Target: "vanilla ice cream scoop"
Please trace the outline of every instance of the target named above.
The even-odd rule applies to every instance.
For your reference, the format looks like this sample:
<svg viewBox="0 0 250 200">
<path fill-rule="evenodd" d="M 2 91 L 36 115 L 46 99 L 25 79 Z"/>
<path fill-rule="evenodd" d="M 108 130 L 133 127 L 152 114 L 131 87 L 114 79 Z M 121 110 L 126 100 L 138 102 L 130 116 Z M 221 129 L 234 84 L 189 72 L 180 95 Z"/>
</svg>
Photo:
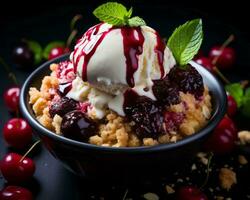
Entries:
<svg viewBox="0 0 250 200">
<path fill-rule="evenodd" d="M 77 43 L 74 50 L 71 54 L 70 59 L 73 64 L 76 75 L 76 79 L 72 83 L 72 90 L 66 95 L 78 101 L 89 101 L 91 105 L 90 113 L 101 119 L 105 114 L 105 107 L 117 112 L 121 116 L 125 115 L 123 107 L 124 103 L 124 97 L 125 91 L 129 88 L 133 90 L 140 96 L 146 96 L 156 101 L 152 88 L 155 80 L 163 79 L 166 75 L 175 64 L 175 60 L 171 52 L 162 40 L 157 32 L 148 26 L 132 27 L 114 27 L 106 23 L 101 23 L 90 28 Z M 88 84 L 86 87 L 86 81 Z"/>
<path fill-rule="evenodd" d="M 171 52 L 162 41 L 157 32 L 148 26 L 134 27 L 121 27 L 117 28 L 105 23 L 101 23 L 89 29 L 78 42 L 73 53 L 71 55 L 71 59 L 77 73 L 84 81 L 88 82 L 91 86 L 110 94 L 115 95 L 122 93 L 128 88 L 132 88 L 140 95 L 144 95 L 154 99 L 152 91 L 153 80 L 162 79 L 176 63 Z"/>
</svg>

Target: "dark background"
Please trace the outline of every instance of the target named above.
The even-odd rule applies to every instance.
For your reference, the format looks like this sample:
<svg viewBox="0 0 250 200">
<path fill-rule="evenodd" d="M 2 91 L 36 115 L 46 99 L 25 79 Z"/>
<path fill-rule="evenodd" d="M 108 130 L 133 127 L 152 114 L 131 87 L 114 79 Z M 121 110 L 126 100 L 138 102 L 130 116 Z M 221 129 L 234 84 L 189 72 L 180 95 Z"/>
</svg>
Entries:
<svg viewBox="0 0 250 200">
<path fill-rule="evenodd" d="M 233 45 L 237 52 L 237 63 L 233 70 L 226 73 L 231 81 L 246 79 L 250 79 L 250 50 L 249 14 L 247 1 L 211 1 L 184 1 L 176 0 L 172 1 L 154 0 L 131 0 L 129 1 L 118 1 L 134 7 L 134 14 L 138 15 L 144 18 L 148 25 L 158 30 L 163 37 L 169 36 L 176 26 L 190 19 L 198 17 L 202 17 L 204 24 L 204 30 L 205 36 L 202 48 L 206 53 L 210 47 L 216 44 L 222 44 L 227 37 L 233 33 L 237 37 Z M 10 1 L 0 2 L 0 54 L 12 68 L 21 84 L 33 69 L 24 70 L 16 68 L 11 59 L 11 53 L 15 45 L 23 38 L 37 40 L 43 47 L 49 42 L 55 40 L 66 40 L 69 34 L 69 24 L 72 17 L 76 14 L 83 14 L 83 20 L 79 22 L 79 29 L 81 34 L 89 27 L 98 22 L 91 13 L 96 6 L 101 4 L 102 0 L 72 0 L 14 1 Z M 30 155 L 36 162 L 37 168 L 34 180 L 26 187 L 30 187 L 38 200 L 69 200 L 90 199 L 91 196 L 105 196 L 105 199 L 121 199 L 127 187 L 115 187 L 104 184 L 98 187 L 87 182 L 82 181 L 63 168 L 43 147 L 39 148 Z M 249 167 L 241 171 L 240 178 L 238 185 L 233 191 L 225 194 L 228 197 L 235 197 L 232 199 L 245 199 L 249 194 L 250 188 L 249 179 Z M 150 191 L 159 194 L 163 191 L 162 181 L 149 185 L 136 185 L 129 192 L 130 196 L 139 196 L 144 193 Z M 13 83 L 7 78 L 6 72 L 0 66 L 0 94 L 2 97 L 3 91 Z M 0 98 L 0 131 L 5 122 L 11 117 L 4 106 L 2 98 Z M 0 134 L 0 159 L 7 152 L 12 150 L 7 148 Z M 231 158 L 225 157 L 215 164 L 222 166 L 231 162 Z M 0 177 L 0 188 L 1 190 L 5 183 Z M 198 176 L 193 174 L 194 182 L 200 182 L 194 178 Z M 211 184 L 217 184 L 215 179 Z M 245 127 L 250 129 L 249 125 Z M 248 181 L 248 185 L 244 183 Z"/>
</svg>

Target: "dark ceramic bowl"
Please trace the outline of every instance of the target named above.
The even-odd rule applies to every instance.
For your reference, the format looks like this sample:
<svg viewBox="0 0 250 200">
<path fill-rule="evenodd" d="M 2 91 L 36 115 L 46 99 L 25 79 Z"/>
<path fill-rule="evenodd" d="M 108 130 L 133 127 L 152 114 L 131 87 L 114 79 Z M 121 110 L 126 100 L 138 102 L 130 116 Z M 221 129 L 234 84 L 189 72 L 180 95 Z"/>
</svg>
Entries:
<svg viewBox="0 0 250 200">
<path fill-rule="evenodd" d="M 76 141 L 57 135 L 44 127 L 37 121 L 29 103 L 29 94 L 28 92 L 30 87 L 35 87 L 39 88 L 42 80 L 44 76 L 50 74 L 49 64 L 67 60 L 70 55 L 66 55 L 45 63 L 37 69 L 28 77 L 23 86 L 21 91 L 20 102 L 21 112 L 33 128 L 44 144 L 54 157 L 64 163 L 67 168 L 79 175 L 92 178 L 106 177 L 107 178 L 122 179 L 143 178 L 150 177 L 165 176 L 171 174 L 176 170 L 181 168 L 192 159 L 194 155 L 198 152 L 208 136 L 225 114 L 226 108 L 226 95 L 224 89 L 215 77 L 209 72 L 201 66 L 193 62 L 190 63 L 200 72 L 204 80 L 204 83 L 208 86 L 212 96 L 213 110 L 212 116 L 209 122 L 205 127 L 195 134 L 175 143 L 158 145 L 151 147 L 138 147 L 126 148 L 102 147 Z"/>
</svg>

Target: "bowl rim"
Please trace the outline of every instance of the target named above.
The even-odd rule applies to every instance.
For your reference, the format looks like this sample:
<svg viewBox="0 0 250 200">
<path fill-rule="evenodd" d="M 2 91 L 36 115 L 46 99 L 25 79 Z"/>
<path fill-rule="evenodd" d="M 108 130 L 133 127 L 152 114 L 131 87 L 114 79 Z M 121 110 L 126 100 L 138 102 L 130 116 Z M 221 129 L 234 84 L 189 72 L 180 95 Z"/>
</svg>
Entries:
<svg viewBox="0 0 250 200">
<path fill-rule="evenodd" d="M 206 69 L 193 61 L 190 62 L 191 65 L 200 68 L 204 68 L 201 70 L 205 70 L 214 80 L 213 83 L 218 87 L 217 90 L 221 92 L 221 101 L 215 110 L 214 110 L 212 115 L 205 127 L 195 133 L 180 140 L 174 143 L 159 144 L 152 146 L 127 147 L 111 147 L 99 146 L 74 140 L 61 136 L 46 128 L 37 121 L 32 115 L 29 111 L 26 104 L 26 100 L 28 93 L 30 85 L 33 81 L 33 78 L 46 68 L 49 68 L 50 64 L 65 61 L 69 58 L 69 54 L 66 54 L 59 57 L 46 62 L 41 65 L 29 75 L 22 86 L 20 94 L 20 110 L 23 115 L 30 124 L 39 134 L 38 135 L 42 134 L 59 142 L 64 143 L 71 146 L 75 146 L 80 148 L 98 151 L 114 152 L 133 153 L 147 153 L 178 148 L 187 144 L 189 144 L 205 136 L 212 131 L 225 114 L 227 105 L 226 100 L 226 93 L 222 85 L 218 79 L 214 76 Z"/>
</svg>

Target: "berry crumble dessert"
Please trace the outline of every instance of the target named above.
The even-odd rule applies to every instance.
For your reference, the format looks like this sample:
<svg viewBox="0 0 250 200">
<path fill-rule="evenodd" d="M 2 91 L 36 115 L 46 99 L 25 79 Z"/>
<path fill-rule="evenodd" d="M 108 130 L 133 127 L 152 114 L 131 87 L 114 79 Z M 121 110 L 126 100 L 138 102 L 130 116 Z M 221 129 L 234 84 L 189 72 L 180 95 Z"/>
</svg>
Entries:
<svg viewBox="0 0 250 200">
<path fill-rule="evenodd" d="M 101 11 L 105 11 L 108 3 L 97 8 L 93 13 L 103 22 L 90 28 L 77 43 L 68 61 L 56 63 L 50 65 L 51 74 L 44 77 L 40 88 L 29 88 L 30 102 L 37 119 L 42 125 L 58 134 L 68 138 L 96 145 L 115 147 L 126 147 L 149 146 L 174 142 L 193 134 L 203 128 L 209 120 L 212 111 L 211 98 L 208 88 L 204 85 L 202 77 L 196 69 L 188 63 L 198 51 L 202 40 L 202 27 L 200 19 L 193 20 L 177 28 L 169 39 L 167 45 L 156 31 L 145 24 L 140 17 L 131 17 L 132 10 L 126 11 L 123 21 L 102 18 Z"/>
</svg>

